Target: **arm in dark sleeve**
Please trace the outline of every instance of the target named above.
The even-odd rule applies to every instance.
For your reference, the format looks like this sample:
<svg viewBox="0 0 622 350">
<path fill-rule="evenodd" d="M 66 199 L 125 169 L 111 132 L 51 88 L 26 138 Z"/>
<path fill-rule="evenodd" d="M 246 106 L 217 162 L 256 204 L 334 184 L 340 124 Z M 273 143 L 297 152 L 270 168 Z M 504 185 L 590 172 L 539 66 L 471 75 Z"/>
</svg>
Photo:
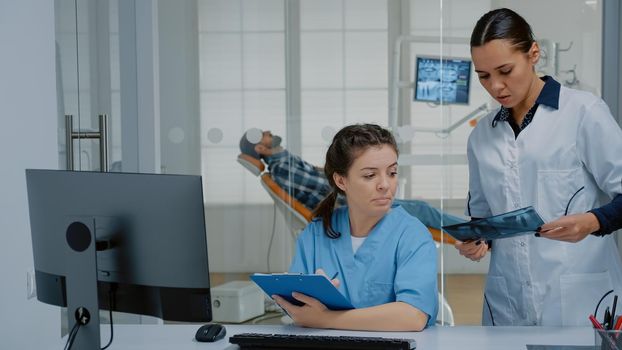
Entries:
<svg viewBox="0 0 622 350">
<path fill-rule="evenodd" d="M 619 194 L 609 203 L 599 208 L 588 211 L 594 214 L 597 218 L 600 224 L 600 228 L 601 229 L 591 234 L 598 236 L 602 236 L 610 234 L 615 231 L 622 228 L 622 194 Z"/>
<path fill-rule="evenodd" d="M 622 192 L 621 188 L 622 180 L 622 131 L 604 101 L 601 100 L 585 108 L 586 117 L 582 118 L 577 131 L 576 145 L 580 158 L 593 177 L 599 188 L 613 200 L 608 204 L 598 208 L 590 210 L 597 218 L 600 224 L 600 229 L 592 234 L 600 236 L 606 235 L 622 227 Z M 607 142 L 588 143 L 587 139 L 607 140 Z"/>
</svg>

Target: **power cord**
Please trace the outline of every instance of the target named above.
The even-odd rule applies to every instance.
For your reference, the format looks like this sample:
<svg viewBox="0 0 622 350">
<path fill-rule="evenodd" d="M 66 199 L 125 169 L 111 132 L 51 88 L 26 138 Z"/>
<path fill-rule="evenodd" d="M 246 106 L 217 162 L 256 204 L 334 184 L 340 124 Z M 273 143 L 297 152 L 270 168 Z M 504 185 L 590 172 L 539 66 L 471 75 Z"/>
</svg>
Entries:
<svg viewBox="0 0 622 350">
<path fill-rule="evenodd" d="M 78 322 L 77 321 L 69 333 L 66 345 L 65 344 L 64 350 L 70 350 L 72 346 L 80 326 L 82 325 Z"/>
<path fill-rule="evenodd" d="M 282 314 L 282 310 L 274 300 L 266 295 L 265 294 L 264 301 L 264 308 L 265 312 L 269 313 L 272 312 L 281 312 Z"/>
<path fill-rule="evenodd" d="M 80 327 L 89 323 L 90 319 L 90 315 L 87 309 L 80 307 L 75 311 L 75 316 L 76 322 L 69 333 L 67 342 L 63 350 L 71 350 L 71 346 L 72 347 Z M 115 307 L 116 300 L 115 295 L 116 289 L 116 285 L 112 284 L 109 290 L 109 306 L 110 328 L 110 337 L 109 341 L 106 346 L 100 349 L 104 350 L 108 348 L 111 344 L 113 340 L 114 333 L 113 332 L 113 316 L 112 311 Z"/>
<path fill-rule="evenodd" d="M 266 258 L 267 260 L 267 267 L 268 273 L 271 273 L 270 264 L 270 259 L 271 251 L 275 234 L 276 230 L 276 202 L 273 207 L 273 222 L 272 231 L 270 239 Z"/>
<path fill-rule="evenodd" d="M 75 321 L 76 322 L 69 333 L 67 342 L 65 346 L 65 350 L 70 350 L 75 340 L 78 333 L 80 327 L 89 323 L 90 319 L 90 314 L 87 308 L 82 307 L 78 307 L 74 313 Z"/>
<path fill-rule="evenodd" d="M 260 322 L 279 317 L 282 317 L 284 314 L 281 312 L 273 312 L 271 313 L 266 313 L 255 318 L 250 320 L 253 325 L 257 324 Z"/>
<path fill-rule="evenodd" d="M 109 307 L 110 329 L 110 337 L 109 341 L 107 345 L 100 349 L 104 350 L 108 348 L 111 344 L 113 340 L 114 333 L 113 332 L 113 314 L 112 310 L 117 306 L 115 305 L 116 301 L 115 295 L 116 289 L 116 284 L 111 284 L 109 291 Z"/>
</svg>

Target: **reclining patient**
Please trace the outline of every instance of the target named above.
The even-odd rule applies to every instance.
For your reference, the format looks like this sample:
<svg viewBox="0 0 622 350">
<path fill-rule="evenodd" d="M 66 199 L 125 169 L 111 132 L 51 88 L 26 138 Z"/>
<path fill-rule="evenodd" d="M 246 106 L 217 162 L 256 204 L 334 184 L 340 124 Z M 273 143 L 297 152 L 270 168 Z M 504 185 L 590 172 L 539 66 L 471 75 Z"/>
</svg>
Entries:
<svg viewBox="0 0 622 350">
<path fill-rule="evenodd" d="M 281 146 L 281 137 L 274 135 L 269 131 L 261 131 L 257 129 L 250 129 L 242 137 L 240 141 L 240 152 L 259 160 L 263 158 L 273 179 L 282 189 L 289 193 L 311 211 L 315 210 L 320 202 L 331 192 L 331 187 L 322 169 L 314 166 L 289 152 Z M 440 230 L 441 216 L 443 220 L 443 225 L 450 225 L 464 222 L 465 220 L 449 214 L 444 213 L 421 200 L 406 200 L 394 199 L 393 203 L 402 206 L 406 212 L 417 218 L 426 226 Z M 340 205 L 346 204 L 341 195 L 337 200 Z"/>
</svg>

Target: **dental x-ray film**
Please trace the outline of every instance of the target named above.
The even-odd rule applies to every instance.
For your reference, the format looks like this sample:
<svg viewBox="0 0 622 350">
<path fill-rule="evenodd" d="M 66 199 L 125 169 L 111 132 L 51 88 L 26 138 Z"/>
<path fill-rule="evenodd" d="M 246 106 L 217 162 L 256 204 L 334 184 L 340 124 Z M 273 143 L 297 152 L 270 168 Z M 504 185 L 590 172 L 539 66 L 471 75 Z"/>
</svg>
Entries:
<svg viewBox="0 0 622 350">
<path fill-rule="evenodd" d="M 535 232 L 537 228 L 543 225 L 544 221 L 533 207 L 527 207 L 491 217 L 474 220 L 469 222 L 445 226 L 441 228 L 456 239 L 461 241 L 484 240 L 490 240 L 513 237 L 521 235 Z"/>
</svg>

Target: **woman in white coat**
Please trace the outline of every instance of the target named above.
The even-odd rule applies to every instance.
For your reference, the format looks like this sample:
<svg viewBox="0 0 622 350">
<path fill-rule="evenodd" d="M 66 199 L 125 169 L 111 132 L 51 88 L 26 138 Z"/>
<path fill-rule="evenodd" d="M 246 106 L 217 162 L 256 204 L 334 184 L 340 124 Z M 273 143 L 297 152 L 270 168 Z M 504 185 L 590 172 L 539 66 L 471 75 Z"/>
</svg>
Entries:
<svg viewBox="0 0 622 350">
<path fill-rule="evenodd" d="M 481 84 L 501 105 L 500 109 L 483 118 L 470 135 L 467 149 L 469 164 L 469 193 L 466 214 L 472 218 L 492 216 L 527 206 L 534 206 L 546 222 L 535 236 L 527 235 L 488 242 L 457 242 L 456 247 L 463 256 L 479 261 L 490 250 L 491 261 L 484 294 L 483 325 L 529 325 L 562 326 L 589 325 L 588 320 L 600 298 L 611 289 L 616 290 L 603 303 L 611 305 L 611 297 L 622 292 L 622 268 L 612 232 L 622 227 L 622 132 L 603 101 L 592 94 L 563 87 L 551 77 L 538 77 L 534 68 L 540 56 L 540 51 L 529 25 L 521 16 L 509 9 L 498 9 L 485 14 L 477 23 L 471 36 L 471 55 Z"/>
</svg>

